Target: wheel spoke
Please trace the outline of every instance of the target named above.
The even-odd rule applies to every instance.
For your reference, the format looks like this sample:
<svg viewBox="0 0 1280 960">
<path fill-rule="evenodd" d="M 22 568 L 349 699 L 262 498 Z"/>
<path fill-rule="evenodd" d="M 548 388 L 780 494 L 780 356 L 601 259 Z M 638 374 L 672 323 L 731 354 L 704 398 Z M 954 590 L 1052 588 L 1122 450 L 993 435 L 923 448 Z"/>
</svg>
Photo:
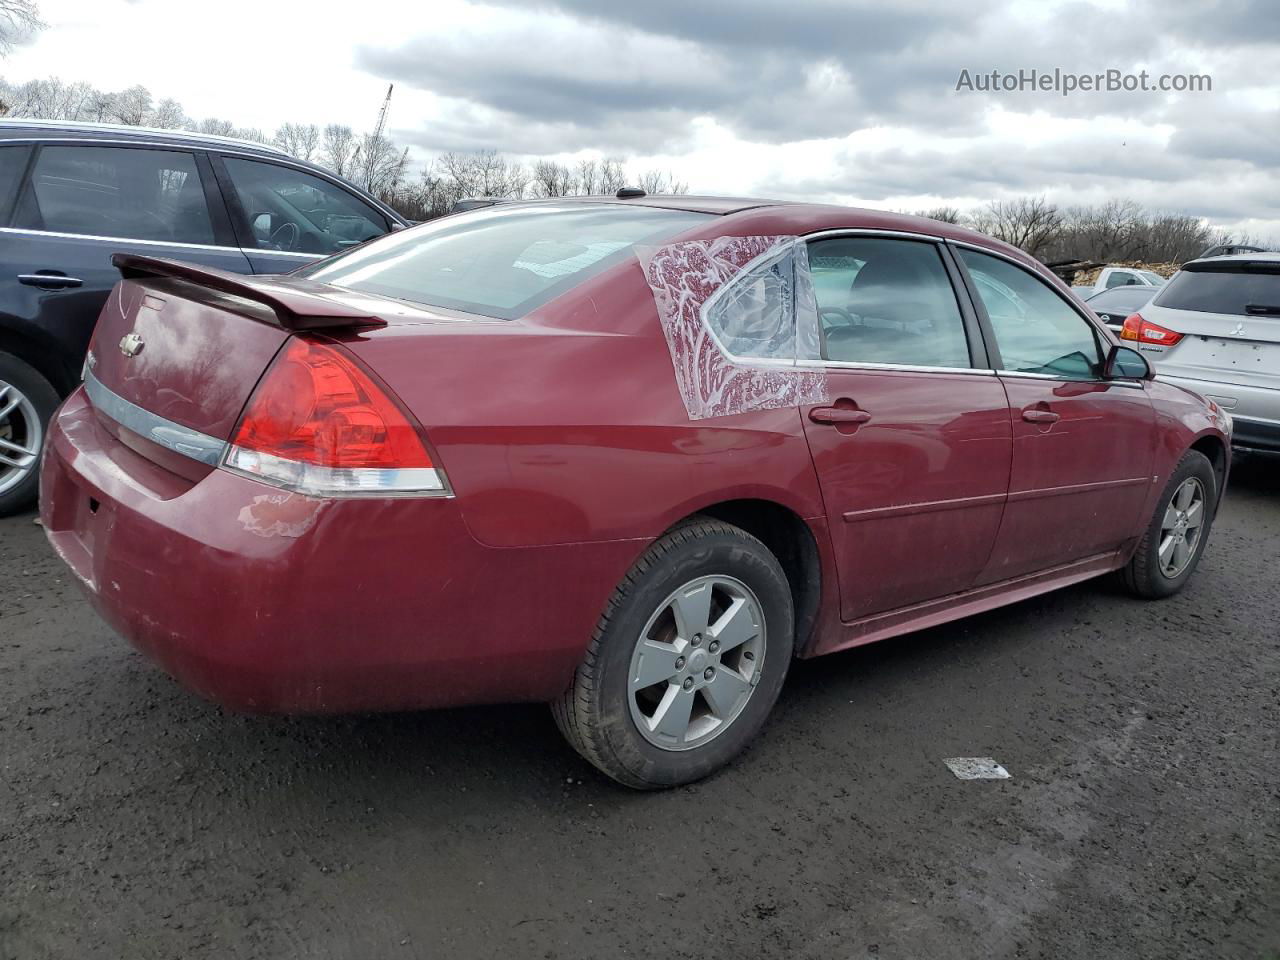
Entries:
<svg viewBox="0 0 1280 960">
<path fill-rule="evenodd" d="M 646 639 L 641 642 L 637 660 L 634 667 L 633 689 L 639 690 L 671 678 L 677 673 L 675 662 L 679 654 L 674 646 Z"/>
<path fill-rule="evenodd" d="M 0 421 L 6 418 L 19 406 L 23 397 L 15 392 L 13 396 L 6 401 L 5 398 L 10 388 L 6 387 L 0 390 Z"/>
<path fill-rule="evenodd" d="M 38 451 L 34 449 L 29 449 L 7 439 L 0 438 L 0 450 L 4 450 L 16 454 L 28 457 L 34 457 Z"/>
<path fill-rule="evenodd" d="M 1184 512 L 1188 509 L 1195 494 L 1195 485 L 1193 481 L 1189 480 L 1182 485 L 1179 490 L 1175 499 L 1179 510 Z"/>
<path fill-rule="evenodd" d="M 696 633 L 703 633 L 707 632 L 712 596 L 712 582 L 706 581 L 679 593 L 672 601 L 672 609 L 675 617 L 678 636 L 687 641 Z"/>
<path fill-rule="evenodd" d="M 721 654 L 738 646 L 744 642 L 758 636 L 759 630 L 754 622 L 749 603 L 743 598 L 735 598 L 716 622 L 709 629 L 709 636 L 719 641 Z"/>
<path fill-rule="evenodd" d="M 695 693 L 691 690 L 686 690 L 676 685 L 671 685 L 667 690 L 649 722 L 650 728 L 654 733 L 682 744 L 688 729 Z"/>
<path fill-rule="evenodd" d="M 1185 539 L 1178 541 L 1175 545 L 1173 553 L 1173 565 L 1175 571 L 1180 571 L 1185 565 L 1189 557 L 1190 551 L 1190 547 Z"/>
<path fill-rule="evenodd" d="M 1168 568 L 1171 563 L 1176 542 L 1176 538 L 1171 534 L 1163 538 L 1158 549 L 1158 553 L 1162 566 Z"/>
<path fill-rule="evenodd" d="M 1178 509 L 1171 500 L 1162 521 L 1162 531 L 1173 529 L 1177 522 L 1179 514 Z"/>
<path fill-rule="evenodd" d="M 714 678 L 702 688 L 703 695 L 715 716 L 719 719 L 727 719 L 751 688 L 750 682 L 733 670 L 722 665 L 717 669 Z"/>
</svg>

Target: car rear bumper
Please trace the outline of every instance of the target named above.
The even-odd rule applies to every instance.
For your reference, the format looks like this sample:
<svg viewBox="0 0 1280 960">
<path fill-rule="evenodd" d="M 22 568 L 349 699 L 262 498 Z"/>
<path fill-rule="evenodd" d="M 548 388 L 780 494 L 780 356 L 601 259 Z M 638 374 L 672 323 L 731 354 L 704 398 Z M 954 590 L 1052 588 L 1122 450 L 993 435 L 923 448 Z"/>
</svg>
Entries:
<svg viewBox="0 0 1280 960">
<path fill-rule="evenodd" d="M 454 499 L 315 499 L 216 469 L 196 483 L 176 477 L 138 456 L 103 428 L 81 389 L 70 397 L 51 423 L 41 482 L 41 518 L 50 541 L 109 624 L 191 690 L 231 708 L 257 712 L 332 712 L 551 699 L 568 685 L 605 601 L 640 547 L 633 541 L 501 549 L 485 547 L 469 535 Z"/>
<path fill-rule="evenodd" d="M 1232 446 L 1274 450 L 1280 450 L 1280 390 L 1183 377 L 1167 374 L 1157 369 L 1159 379 L 1186 388 L 1215 401 L 1231 416 L 1233 425 Z"/>
</svg>

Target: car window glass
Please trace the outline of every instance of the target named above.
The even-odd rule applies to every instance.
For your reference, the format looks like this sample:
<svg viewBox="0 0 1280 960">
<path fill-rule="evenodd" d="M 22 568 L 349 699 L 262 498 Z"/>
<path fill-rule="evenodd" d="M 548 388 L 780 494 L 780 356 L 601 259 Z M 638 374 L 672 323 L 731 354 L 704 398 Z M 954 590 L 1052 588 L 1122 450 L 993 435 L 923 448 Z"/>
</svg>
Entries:
<svg viewBox="0 0 1280 960">
<path fill-rule="evenodd" d="M 875 237 L 841 237 L 812 242 L 808 249 L 821 327 L 824 358 L 835 361 L 938 367 L 969 368 L 971 362 L 962 318 L 953 287 L 937 248 L 931 243 Z"/>
<path fill-rule="evenodd" d="M 214 244 L 214 236 L 204 192 L 193 153 L 137 148 L 82 146 L 44 146 L 39 153 L 14 221 L 16 226 L 29 229 L 166 242 Z"/>
<path fill-rule="evenodd" d="M 979 297 L 987 310 L 1006 371 L 1038 373 L 1069 379 L 1095 379 L 1099 373 L 1100 357 L 1098 344 L 1092 326 L 1057 293 L 1035 276 L 1007 261 L 962 247 L 958 252 L 969 270 Z"/>
<path fill-rule="evenodd" d="M 250 226 L 253 245 L 260 249 L 321 254 L 334 253 L 387 233 L 388 224 L 382 215 L 348 191 L 326 180 L 291 167 L 225 156 L 224 163 Z"/>
<path fill-rule="evenodd" d="M 614 203 L 500 204 L 433 220 L 306 268 L 301 274 L 329 284 L 432 306 L 451 308 L 502 319 L 516 319 L 608 268 L 634 257 L 634 245 L 661 243 L 711 218 L 708 214 Z"/>
<path fill-rule="evenodd" d="M 27 163 L 31 147 L 24 145 L 0 146 L 0 225 L 7 225 L 10 211 L 12 210 L 17 190 Z"/>
<path fill-rule="evenodd" d="M 706 308 L 706 319 L 725 350 L 735 357 L 762 359 L 795 360 L 794 258 L 789 248 L 784 248 L 735 279 Z"/>
<path fill-rule="evenodd" d="M 1268 317 L 1267 323 L 1275 323 L 1274 317 L 1280 315 L 1280 261 L 1265 261 L 1243 263 L 1226 261 L 1211 270 L 1181 270 L 1163 287 L 1155 302 L 1158 306 L 1173 309 L 1234 315 Z"/>
<path fill-rule="evenodd" d="M 1137 285 L 1140 281 L 1132 273 L 1119 271 L 1113 271 L 1108 277 L 1106 284 L 1107 289 L 1126 285 Z"/>
</svg>

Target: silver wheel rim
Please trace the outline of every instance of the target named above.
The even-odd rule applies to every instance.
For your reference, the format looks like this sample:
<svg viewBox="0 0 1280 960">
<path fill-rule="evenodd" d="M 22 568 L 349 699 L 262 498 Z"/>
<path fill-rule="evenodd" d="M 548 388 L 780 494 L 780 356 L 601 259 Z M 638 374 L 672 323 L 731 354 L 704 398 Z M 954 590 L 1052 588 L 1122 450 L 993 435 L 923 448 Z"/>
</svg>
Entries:
<svg viewBox="0 0 1280 960">
<path fill-rule="evenodd" d="M 728 576 L 704 576 L 691 581 L 671 593 L 650 617 L 632 654 L 628 679 L 628 700 L 632 719 L 644 739 L 663 750 L 682 751 L 702 746 L 724 732 L 740 716 L 758 683 L 765 653 L 765 624 L 759 600 L 744 583 Z"/>
<path fill-rule="evenodd" d="M 37 465 L 43 437 L 42 425 L 31 401 L 14 385 L 0 380 L 0 494 L 4 494 L 22 482 Z"/>
<path fill-rule="evenodd" d="M 1186 570 L 1195 554 L 1203 529 L 1206 499 L 1203 484 L 1196 478 L 1192 477 L 1184 481 L 1173 494 L 1162 519 L 1158 552 L 1160 571 L 1166 578 L 1173 579 L 1179 576 Z"/>
</svg>

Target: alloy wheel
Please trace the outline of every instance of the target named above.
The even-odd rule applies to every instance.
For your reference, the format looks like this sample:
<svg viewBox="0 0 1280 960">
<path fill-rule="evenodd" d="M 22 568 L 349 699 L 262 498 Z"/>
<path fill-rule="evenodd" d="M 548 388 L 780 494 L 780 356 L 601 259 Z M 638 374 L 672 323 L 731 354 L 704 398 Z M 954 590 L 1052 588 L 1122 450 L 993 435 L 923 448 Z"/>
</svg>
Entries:
<svg viewBox="0 0 1280 960">
<path fill-rule="evenodd" d="M 1184 572 L 1194 556 L 1204 526 L 1206 499 L 1204 487 L 1197 477 L 1189 477 L 1175 491 L 1162 519 L 1158 552 L 1160 571 L 1167 579 L 1175 579 Z"/>
<path fill-rule="evenodd" d="M 0 495 L 20 484 L 37 465 L 43 439 L 43 429 L 33 404 L 17 387 L 0 380 Z"/>
<path fill-rule="evenodd" d="M 672 592 L 649 618 L 632 655 L 628 680 L 628 699 L 632 719 L 646 741 L 665 750 L 680 751 L 701 746 L 720 734 L 742 713 L 759 680 L 765 652 L 765 623 L 760 602 L 752 591 L 739 580 L 725 576 L 706 576 L 695 579 Z"/>
</svg>

